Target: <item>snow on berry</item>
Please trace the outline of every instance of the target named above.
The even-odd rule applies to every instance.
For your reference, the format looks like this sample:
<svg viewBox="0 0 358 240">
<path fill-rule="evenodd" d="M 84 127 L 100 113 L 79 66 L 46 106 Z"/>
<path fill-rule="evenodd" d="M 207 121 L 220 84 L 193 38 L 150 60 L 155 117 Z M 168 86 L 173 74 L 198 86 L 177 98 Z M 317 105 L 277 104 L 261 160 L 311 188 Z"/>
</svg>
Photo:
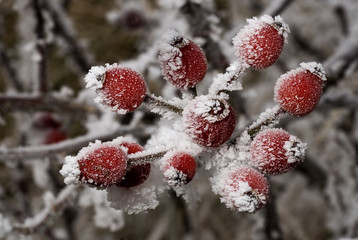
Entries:
<svg viewBox="0 0 358 240">
<path fill-rule="evenodd" d="M 267 68 L 276 62 L 282 50 L 283 46 L 286 41 L 289 31 L 288 25 L 283 20 L 280 16 L 272 17 L 268 15 L 265 15 L 259 18 L 255 17 L 247 20 L 248 24 L 242 29 L 238 33 L 233 39 L 234 49 L 238 59 L 254 68 L 259 69 Z"/>
<path fill-rule="evenodd" d="M 189 39 L 182 37 L 179 33 L 174 30 L 171 30 L 166 33 L 158 47 L 159 51 L 158 60 L 160 64 L 163 77 L 169 82 L 178 88 L 186 90 L 193 87 L 205 77 L 207 69 L 207 61 L 204 53 L 198 45 Z"/>
<path fill-rule="evenodd" d="M 247 166 L 242 166 L 238 167 L 222 169 L 216 176 L 214 176 L 211 180 L 213 192 L 219 195 L 221 202 L 225 204 L 228 208 L 242 212 L 247 212 L 252 213 L 256 211 L 262 207 L 267 201 L 269 196 L 269 184 L 265 176 L 261 173 L 255 169 Z"/>
<path fill-rule="evenodd" d="M 126 173 L 127 162 L 126 155 L 126 149 L 120 146 L 122 138 L 118 138 L 108 142 L 103 143 L 97 139 L 94 143 L 90 143 L 89 146 L 82 148 L 79 152 L 77 156 L 66 156 L 64 164 L 60 172 L 65 178 L 65 184 L 76 184 L 80 182 L 99 187 L 106 187 L 117 183 L 122 180 Z"/>
<path fill-rule="evenodd" d="M 144 164 L 140 164 L 131 166 L 127 171 L 125 176 L 123 180 L 118 183 L 117 184 L 118 187 L 133 187 L 142 184 L 148 177 L 150 173 L 151 166 L 149 162 Z M 134 153 L 144 151 L 143 147 L 136 143 L 128 142 L 122 142 L 121 146 L 127 149 L 127 154 L 129 155 Z"/>
<path fill-rule="evenodd" d="M 87 84 L 86 87 L 96 90 L 98 96 L 95 100 L 109 107 L 113 111 L 123 114 L 133 111 L 141 105 L 145 97 L 146 89 L 146 84 L 142 76 L 136 71 L 130 68 L 121 66 L 117 64 L 111 64 L 113 65 L 106 64 L 105 67 L 101 66 L 95 66 L 90 69 L 89 73 L 84 77 Z"/>
<path fill-rule="evenodd" d="M 285 173 L 292 169 L 294 167 L 301 161 L 303 161 L 305 153 L 306 148 L 306 144 L 301 142 L 297 137 L 291 135 L 287 132 L 281 129 L 268 129 L 261 132 L 255 137 L 251 144 L 250 152 L 251 154 L 251 164 L 258 169 L 264 173 L 269 174 L 275 175 Z"/>
<path fill-rule="evenodd" d="M 184 130 L 192 140 L 200 145 L 207 147 L 218 147 L 228 140 L 234 131 L 236 120 L 234 110 L 226 100 L 205 95 L 204 95 L 195 98 L 183 109 L 183 124 Z"/>
<path fill-rule="evenodd" d="M 194 178 L 196 171 L 196 163 L 193 157 L 185 152 L 179 152 L 173 151 L 168 153 L 162 158 L 161 163 L 161 169 L 169 185 L 175 187 L 179 187 L 184 185 L 190 182 Z"/>
<path fill-rule="evenodd" d="M 275 102 L 279 104 L 282 109 L 291 114 L 295 116 L 302 116 L 306 115 L 312 111 L 318 104 L 322 94 L 323 82 L 326 78 L 325 76 L 325 72 L 321 64 L 312 62 L 310 63 L 301 63 L 299 68 L 290 71 L 280 76 L 276 83 L 274 90 L 274 98 Z"/>
</svg>

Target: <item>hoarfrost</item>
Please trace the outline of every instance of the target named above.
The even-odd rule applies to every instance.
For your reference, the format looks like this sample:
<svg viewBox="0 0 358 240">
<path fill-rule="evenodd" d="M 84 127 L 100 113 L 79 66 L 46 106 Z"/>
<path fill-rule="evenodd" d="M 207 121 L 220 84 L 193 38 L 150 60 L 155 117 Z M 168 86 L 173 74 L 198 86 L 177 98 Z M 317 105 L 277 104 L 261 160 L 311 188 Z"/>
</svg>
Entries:
<svg viewBox="0 0 358 240">
<path fill-rule="evenodd" d="M 302 142 L 302 141 L 295 136 L 291 135 L 289 141 L 286 141 L 283 147 L 286 150 L 285 155 L 287 158 L 288 163 L 292 163 L 303 160 L 305 156 L 305 152 L 307 148 L 307 144 Z"/>
<path fill-rule="evenodd" d="M 94 219 L 95 225 L 101 228 L 107 228 L 111 231 L 117 231 L 123 228 L 125 224 L 125 221 L 123 211 L 114 209 L 110 207 L 106 197 L 106 191 L 89 188 L 87 188 L 81 193 L 79 201 L 79 205 L 83 207 L 87 207 L 94 206 Z"/>
<path fill-rule="evenodd" d="M 107 188 L 107 198 L 112 208 L 123 210 L 129 214 L 136 214 L 141 212 L 145 212 L 151 209 L 155 209 L 159 204 L 158 198 L 160 194 L 164 192 L 168 188 L 164 181 L 161 173 L 155 165 L 151 170 L 150 174 L 148 178 L 145 182 L 140 185 L 131 188 L 127 188 L 114 186 Z"/>
<path fill-rule="evenodd" d="M 265 196 L 261 194 L 253 194 L 251 193 L 256 192 L 248 183 L 241 180 L 231 179 L 231 175 L 238 169 L 236 168 L 226 168 L 228 169 L 223 169 L 216 175 L 210 179 L 212 184 L 212 189 L 215 194 L 219 194 L 221 202 L 225 204 L 228 208 L 242 212 L 247 212 L 252 213 L 256 211 L 258 206 L 259 206 L 267 200 Z"/>
<path fill-rule="evenodd" d="M 80 172 L 78 161 L 76 157 L 70 156 L 66 156 L 65 158 L 65 162 L 62 167 L 60 171 L 60 173 L 64 178 L 64 183 L 68 185 L 69 184 L 79 184 Z"/>
<path fill-rule="evenodd" d="M 321 80 L 326 81 L 326 74 L 324 69 L 322 65 L 322 64 L 315 62 L 311 62 L 305 63 L 307 62 L 302 62 L 301 64 L 300 62 L 300 67 L 301 67 L 308 70 L 312 73 L 318 76 Z"/>
<path fill-rule="evenodd" d="M 210 87 L 208 91 L 209 95 L 215 96 L 219 94 L 222 98 L 228 99 L 229 95 L 225 92 L 228 91 L 230 92 L 235 91 L 242 90 L 242 85 L 239 79 L 243 74 L 243 73 L 249 66 L 249 65 L 243 62 L 235 61 L 227 68 L 225 73 L 223 74 L 218 74 L 213 80 L 213 82 Z"/>
<path fill-rule="evenodd" d="M 3 239 L 7 234 L 11 232 L 13 228 L 9 220 L 3 216 L 4 215 L 0 213 L 0 238 Z"/>
</svg>

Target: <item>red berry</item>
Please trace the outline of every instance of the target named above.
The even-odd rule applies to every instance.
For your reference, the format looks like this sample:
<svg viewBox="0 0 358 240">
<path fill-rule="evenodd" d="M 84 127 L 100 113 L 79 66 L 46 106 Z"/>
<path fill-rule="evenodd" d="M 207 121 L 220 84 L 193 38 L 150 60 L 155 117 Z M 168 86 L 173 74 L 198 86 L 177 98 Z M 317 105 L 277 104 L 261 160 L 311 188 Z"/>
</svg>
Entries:
<svg viewBox="0 0 358 240">
<path fill-rule="evenodd" d="M 110 142 L 103 143 L 97 142 L 87 147 L 82 149 L 77 156 L 77 160 L 79 165 L 80 173 L 79 180 L 82 182 L 99 187 L 106 187 L 110 185 L 116 184 L 122 180 L 126 173 L 127 162 L 125 153 L 121 147 L 117 145 Z"/>
<path fill-rule="evenodd" d="M 34 122 L 34 126 L 40 129 L 59 128 L 61 124 L 51 113 L 47 112 L 40 115 L 40 116 L 36 118 Z"/>
<path fill-rule="evenodd" d="M 286 38 L 289 31 L 289 29 L 287 25 L 280 16 L 273 17 L 266 15 L 258 19 L 255 17 L 252 19 L 248 19 L 248 25 L 239 31 L 237 35 L 233 38 L 233 42 L 236 54 L 239 59 L 253 68 L 260 69 L 267 68 L 276 62 L 282 50 Z"/>
<path fill-rule="evenodd" d="M 207 69 L 207 60 L 204 53 L 200 47 L 192 41 L 181 36 L 175 31 L 171 31 L 168 35 L 166 40 L 161 43 L 159 47 L 159 53 L 158 60 L 160 64 L 162 73 L 165 79 L 171 83 L 178 88 L 186 90 L 193 87 L 205 77 Z"/>
<path fill-rule="evenodd" d="M 228 140 L 232 134 L 235 128 L 235 124 L 236 120 L 234 110 L 226 100 L 211 97 L 209 96 L 204 95 L 197 97 L 193 100 L 184 108 L 183 115 L 183 124 L 185 131 L 191 138 L 194 141 L 200 145 L 207 147 L 218 147 Z"/>
<path fill-rule="evenodd" d="M 236 167 L 232 169 L 226 169 L 221 172 L 217 177 L 213 179 L 213 191 L 221 196 L 221 200 L 228 208 L 242 212 L 248 212 L 252 213 L 256 211 L 262 207 L 267 201 L 269 196 L 269 184 L 266 178 L 263 174 L 256 170 L 250 167 L 244 166 Z"/>
<path fill-rule="evenodd" d="M 283 109 L 287 112 L 295 116 L 302 116 L 306 115 L 312 111 L 318 104 L 322 93 L 323 84 L 323 80 L 325 80 L 325 73 L 323 68 L 321 64 L 313 63 L 302 63 L 300 68 L 295 69 L 290 71 L 280 76 L 276 83 L 274 91 L 274 99 L 280 106 Z"/>
<path fill-rule="evenodd" d="M 126 174 L 123 180 L 118 183 L 117 182 L 117 186 L 122 187 L 126 187 L 128 188 L 133 187 L 139 185 L 145 181 L 148 178 L 151 168 L 150 162 L 145 164 L 141 164 L 132 166 L 131 168 L 127 170 Z M 127 154 L 131 154 L 145 150 L 143 148 L 143 147 L 136 143 L 135 143 L 124 142 L 120 145 L 128 149 Z"/>
<path fill-rule="evenodd" d="M 174 186 L 182 186 L 188 183 L 193 179 L 196 172 L 196 162 L 192 156 L 184 152 L 175 152 L 173 153 L 169 153 L 165 156 L 164 156 L 162 160 L 161 169 L 169 185 Z"/>
<path fill-rule="evenodd" d="M 264 173 L 271 174 L 275 175 L 284 173 L 290 170 L 303 160 L 306 148 L 306 144 L 302 143 L 297 137 L 291 135 L 287 132 L 281 129 L 268 129 L 261 132 L 256 136 L 251 144 L 250 152 L 251 154 L 251 164 L 258 169 Z"/>
<path fill-rule="evenodd" d="M 52 129 L 45 135 L 44 140 L 44 144 L 52 144 L 57 143 L 63 141 L 67 139 L 67 137 L 66 133 L 61 130 L 57 128 L 53 129 Z"/>
<path fill-rule="evenodd" d="M 126 67 L 122 67 L 116 64 L 111 65 L 106 65 L 106 67 L 92 67 L 88 74 L 86 75 L 85 80 L 87 83 L 87 87 L 95 89 L 98 95 L 98 101 L 105 105 L 109 106 L 111 110 L 116 111 L 120 114 L 124 114 L 133 111 L 141 105 L 145 97 L 146 91 L 146 84 L 142 76 L 134 70 Z"/>
</svg>

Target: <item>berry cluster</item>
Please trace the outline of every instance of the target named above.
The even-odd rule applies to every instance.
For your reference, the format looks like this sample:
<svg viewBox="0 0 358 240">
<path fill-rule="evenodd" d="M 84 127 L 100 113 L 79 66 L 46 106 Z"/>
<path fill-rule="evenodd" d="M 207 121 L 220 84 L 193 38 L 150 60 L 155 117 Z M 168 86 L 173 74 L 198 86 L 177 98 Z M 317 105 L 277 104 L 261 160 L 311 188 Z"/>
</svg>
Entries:
<svg viewBox="0 0 358 240">
<path fill-rule="evenodd" d="M 277 80 L 274 92 L 274 99 L 277 105 L 260 115 L 259 119 L 240 133 L 236 128 L 237 114 L 230 104 L 229 92 L 241 90 L 240 79 L 247 68 L 262 69 L 271 66 L 278 59 L 290 29 L 280 16 L 265 16 L 248 20 L 248 24 L 232 39 L 237 59 L 225 72 L 214 78 L 207 94 L 197 95 L 195 86 L 205 78 L 207 70 L 207 60 L 201 48 L 193 41 L 182 36 L 174 30 L 169 31 L 158 46 L 158 59 L 163 77 L 182 92 L 182 97 L 168 101 L 148 93 L 144 79 L 136 70 L 116 64 L 92 67 L 85 79 L 88 88 L 94 89 L 98 96 L 96 100 L 118 114 L 125 114 L 145 105 L 153 111 L 174 122 L 171 130 L 176 136 L 168 138 L 158 130 L 158 135 L 149 140 L 146 149 L 128 138 L 120 137 L 108 142 L 97 141 L 82 149 L 77 156 L 67 156 L 61 172 L 67 184 L 85 183 L 98 188 L 110 188 L 109 194 L 120 189 L 130 189 L 138 195 L 137 189 L 145 188 L 145 194 L 151 191 L 159 181 L 147 182 L 151 176 L 163 180 L 168 188 L 172 188 L 182 194 L 188 184 L 194 179 L 198 168 L 204 165 L 213 167 L 215 173 L 211 179 L 213 191 L 220 196 L 221 200 L 227 207 L 238 211 L 255 212 L 269 200 L 269 184 L 265 174 L 275 175 L 286 173 L 304 159 L 306 144 L 282 129 L 273 127 L 286 112 L 294 116 L 303 116 L 311 112 L 318 104 L 322 91 L 325 74 L 321 64 L 315 63 L 302 63 L 299 68 L 285 73 Z M 129 200 L 126 204 L 131 204 L 134 200 Z M 148 206 L 142 202 L 140 206 Z M 109 196 L 112 202 L 114 197 Z"/>
</svg>

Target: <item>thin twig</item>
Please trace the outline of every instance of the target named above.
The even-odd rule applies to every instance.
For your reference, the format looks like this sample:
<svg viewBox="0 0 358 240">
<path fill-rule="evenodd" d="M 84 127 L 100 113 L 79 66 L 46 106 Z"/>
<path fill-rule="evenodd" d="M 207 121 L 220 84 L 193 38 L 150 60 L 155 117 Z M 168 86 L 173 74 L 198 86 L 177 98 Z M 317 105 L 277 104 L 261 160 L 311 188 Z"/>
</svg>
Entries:
<svg viewBox="0 0 358 240">
<path fill-rule="evenodd" d="M 108 141 L 113 139 L 118 136 L 127 134 L 129 132 L 134 135 L 142 134 L 143 130 L 139 129 L 134 130 L 132 129 L 121 129 L 114 132 L 104 134 L 94 135 L 87 135 L 78 137 L 71 139 L 66 140 L 55 144 L 35 146 L 19 147 L 12 148 L 0 147 L 0 161 L 7 161 L 26 160 L 37 159 L 56 154 L 61 153 L 69 153 L 79 151 L 83 147 L 88 146 L 88 142 L 94 142 L 95 140 Z M 135 132 L 138 131 L 138 133 Z"/>
<path fill-rule="evenodd" d="M 7 75 L 7 79 L 10 85 L 11 84 L 17 91 L 21 92 L 24 91 L 23 84 L 22 86 L 21 82 L 18 77 L 17 72 L 15 69 L 3 43 L 3 37 L 4 33 L 3 26 L 3 19 L 1 15 L 0 16 L 0 59 L 1 63 L 0 66 L 3 67 Z"/>
<path fill-rule="evenodd" d="M 154 105 L 156 107 L 161 107 L 172 112 L 177 114 L 181 114 L 183 111 L 183 109 L 179 107 L 169 103 L 163 99 L 158 97 L 153 96 L 155 95 L 146 94 L 146 96 L 144 100 L 144 103 L 148 104 L 150 107 L 150 105 Z"/>
<path fill-rule="evenodd" d="M 280 14 L 286 10 L 294 1 L 295 0 L 274 0 L 271 5 L 269 5 L 267 9 L 264 12 L 264 13 L 272 16 L 276 16 Z"/>
<path fill-rule="evenodd" d="M 23 111 L 27 112 L 36 111 L 52 111 L 76 113 L 76 114 L 81 113 L 87 113 L 98 114 L 98 109 L 92 106 L 83 104 L 74 103 L 73 101 L 69 101 L 56 98 L 50 95 L 39 96 L 37 95 L 28 95 L 22 94 L 24 95 L 13 95 L 15 96 L 7 95 L 0 95 L 0 112 L 6 112 Z"/>
<path fill-rule="evenodd" d="M 73 192 L 73 190 L 78 186 L 71 185 L 67 186 L 58 194 L 57 198 L 47 200 L 49 202 L 45 202 L 45 206 L 42 211 L 41 211 L 31 218 L 25 220 L 24 223 L 20 224 L 14 224 L 14 230 L 15 230 L 26 233 L 30 233 L 35 231 L 42 226 L 46 224 L 53 214 L 61 210 L 70 198 Z"/>
<path fill-rule="evenodd" d="M 67 44 L 69 48 L 69 55 L 73 58 L 75 62 L 83 73 L 87 73 L 90 68 L 93 64 L 76 39 L 74 31 L 69 23 L 70 19 L 65 11 L 61 5 L 57 1 L 51 0 L 44 1 L 44 6 L 48 11 L 54 22 L 54 31 L 58 34 L 64 39 Z"/>
<path fill-rule="evenodd" d="M 45 32 L 45 28 L 44 24 L 45 24 L 44 18 L 42 12 L 41 6 L 40 5 L 39 0 L 32 0 L 32 5 L 31 5 L 34 11 L 35 19 L 35 34 L 37 39 L 36 40 L 36 49 L 38 56 L 36 60 L 37 62 L 37 79 L 34 80 L 38 82 L 37 87 L 39 88 L 34 91 L 39 91 L 41 94 L 46 93 L 47 89 L 47 85 L 46 60 L 46 53 Z"/>
</svg>

